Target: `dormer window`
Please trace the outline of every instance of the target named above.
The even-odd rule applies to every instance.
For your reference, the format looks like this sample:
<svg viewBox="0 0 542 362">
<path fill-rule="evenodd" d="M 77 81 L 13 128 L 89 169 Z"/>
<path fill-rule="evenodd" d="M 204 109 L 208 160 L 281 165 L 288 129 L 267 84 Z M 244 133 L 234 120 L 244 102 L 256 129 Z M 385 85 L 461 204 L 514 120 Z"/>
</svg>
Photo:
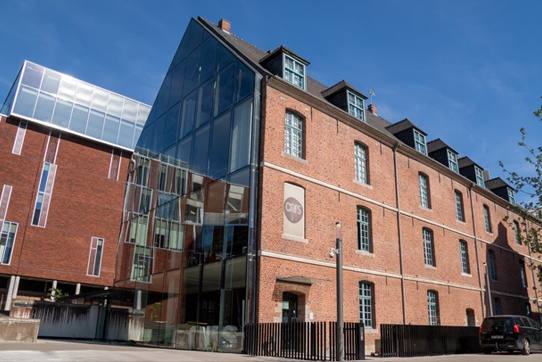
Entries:
<svg viewBox="0 0 542 362">
<path fill-rule="evenodd" d="M 348 103 L 348 113 L 353 116 L 363 121 L 365 121 L 364 106 L 364 99 L 359 96 L 349 91 L 347 91 Z"/>
<path fill-rule="evenodd" d="M 425 135 L 415 129 L 413 129 L 414 132 L 415 148 L 417 151 L 427 156 L 427 152 Z"/>
<path fill-rule="evenodd" d="M 305 91 L 305 65 L 286 54 L 284 54 L 284 63 L 283 78 L 287 81 L 299 87 Z"/>
<path fill-rule="evenodd" d="M 512 205 L 516 205 L 515 198 L 514 190 L 508 187 L 507 190 L 508 196 L 508 200 Z"/>
<path fill-rule="evenodd" d="M 453 171 L 457 173 L 459 173 L 458 162 L 457 158 L 457 154 L 452 151 L 449 148 L 447 151 L 448 158 L 448 162 L 449 168 Z"/>
<path fill-rule="evenodd" d="M 475 170 L 476 184 L 481 187 L 484 188 L 485 184 L 484 176 L 483 174 L 483 170 L 478 167 L 474 166 Z"/>
</svg>

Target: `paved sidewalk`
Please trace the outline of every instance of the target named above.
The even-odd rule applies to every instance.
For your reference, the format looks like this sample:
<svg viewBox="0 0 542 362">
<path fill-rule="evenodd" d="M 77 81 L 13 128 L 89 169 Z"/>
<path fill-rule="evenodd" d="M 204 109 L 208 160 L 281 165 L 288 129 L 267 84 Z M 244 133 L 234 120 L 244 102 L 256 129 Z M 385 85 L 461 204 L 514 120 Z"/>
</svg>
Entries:
<svg viewBox="0 0 542 362">
<path fill-rule="evenodd" d="M 55 362 L 166 362 L 174 361 L 187 362 L 294 362 L 298 360 L 270 357 L 256 357 L 239 354 L 203 352 L 197 351 L 119 345 L 90 342 L 40 339 L 35 343 L 7 342 L 0 342 L 0 361 Z M 535 354 L 528 356 L 509 355 L 505 353 L 487 355 L 479 354 L 438 356 L 432 357 L 388 358 L 366 357 L 366 361 L 393 362 L 480 362 L 537 361 L 542 361 L 542 354 Z"/>
</svg>

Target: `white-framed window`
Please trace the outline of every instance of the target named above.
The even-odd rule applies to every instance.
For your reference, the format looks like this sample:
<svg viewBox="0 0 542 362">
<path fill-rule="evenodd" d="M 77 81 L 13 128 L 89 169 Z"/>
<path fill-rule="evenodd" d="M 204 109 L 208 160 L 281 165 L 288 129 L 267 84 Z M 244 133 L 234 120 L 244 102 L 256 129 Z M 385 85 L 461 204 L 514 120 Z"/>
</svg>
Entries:
<svg viewBox="0 0 542 362">
<path fill-rule="evenodd" d="M 427 156 L 427 152 L 425 135 L 418 131 L 419 130 L 413 129 L 414 133 L 415 149 L 419 152 Z"/>
<path fill-rule="evenodd" d="M 419 174 L 419 179 L 420 199 L 420 203 L 421 207 L 429 209 L 431 208 L 429 192 L 429 179 L 427 175 L 420 173 Z"/>
<path fill-rule="evenodd" d="M 368 153 L 367 147 L 357 142 L 355 144 L 355 170 L 356 180 L 365 184 L 369 184 L 368 165 L 367 159 Z"/>
<path fill-rule="evenodd" d="M 17 230 L 18 228 L 18 224 L 14 222 L 4 221 L 0 221 L 1 230 L 0 231 L 0 264 L 10 265 L 12 253 L 16 237 Z"/>
<path fill-rule="evenodd" d="M 35 226 L 45 227 L 47 217 L 52 193 L 53 185 L 55 177 L 57 165 L 47 162 L 45 162 L 43 166 L 39 185 L 38 186 L 38 191 L 34 208 L 32 223 L 31 224 Z"/>
<path fill-rule="evenodd" d="M 362 207 L 358 207 L 357 212 L 358 241 L 358 249 L 364 251 L 368 252 L 372 252 L 371 229 L 371 215 L 370 211 Z"/>
<path fill-rule="evenodd" d="M 292 57 L 284 53 L 284 69 L 283 73 L 284 75 L 284 79 L 290 83 L 295 85 L 304 90 L 305 90 L 305 65 Z"/>
<path fill-rule="evenodd" d="M 292 156 L 303 159 L 304 153 L 303 155 L 304 144 L 303 146 L 304 138 L 303 136 L 304 130 L 303 118 L 296 114 L 290 111 L 286 111 L 285 134 L 285 153 Z"/>
<path fill-rule="evenodd" d="M 457 154 L 452 151 L 448 149 L 447 152 L 449 168 L 453 171 L 457 173 L 459 173 L 458 163 Z"/>
<path fill-rule="evenodd" d="M 101 268 L 104 243 L 104 239 L 97 237 L 92 237 L 91 242 L 89 254 L 89 258 L 87 268 L 87 275 L 95 276 L 99 276 Z"/>
<path fill-rule="evenodd" d="M 431 230 L 423 227 L 422 231 L 423 235 L 424 255 L 424 261 L 426 266 L 431 266 L 435 267 L 436 265 L 435 261 L 434 248 L 433 234 Z"/>
<path fill-rule="evenodd" d="M 462 240 L 459 241 L 460 251 L 460 256 L 462 268 L 462 272 L 466 274 L 470 274 L 470 267 L 468 251 L 468 245 L 466 241 Z"/>
<path fill-rule="evenodd" d="M 20 155 L 21 153 L 27 127 L 27 123 L 25 120 L 21 120 L 19 123 L 12 151 L 13 154 Z"/>
<path fill-rule="evenodd" d="M 456 217 L 458 221 L 464 222 L 465 220 L 464 210 L 463 203 L 463 198 L 461 192 L 457 191 L 454 191 L 455 197 L 456 213 Z"/>
<path fill-rule="evenodd" d="M 349 91 L 347 91 L 348 107 L 348 113 L 353 116 L 365 122 L 364 102 L 363 98 L 362 98 L 355 94 Z"/>
<path fill-rule="evenodd" d="M 508 200 L 512 205 L 516 205 L 515 197 L 515 193 L 514 190 L 508 187 L 507 190 L 508 196 Z"/>
<path fill-rule="evenodd" d="M 486 232 L 490 233 L 492 232 L 492 228 L 490 215 L 490 211 L 488 206 L 487 205 L 483 205 L 484 218 L 485 222 L 485 226 Z"/>
<path fill-rule="evenodd" d="M 430 290 L 427 292 L 428 302 L 428 309 L 429 325 L 439 325 L 439 309 L 438 296 L 438 292 L 434 291 L 435 290 Z"/>
<path fill-rule="evenodd" d="M 476 166 L 474 166 L 475 171 L 476 183 L 479 186 L 483 188 L 485 187 L 485 183 L 484 179 L 483 170 Z"/>
<path fill-rule="evenodd" d="M 365 328 L 374 328 L 374 284 L 366 281 L 359 281 L 359 320 L 363 323 Z"/>
</svg>

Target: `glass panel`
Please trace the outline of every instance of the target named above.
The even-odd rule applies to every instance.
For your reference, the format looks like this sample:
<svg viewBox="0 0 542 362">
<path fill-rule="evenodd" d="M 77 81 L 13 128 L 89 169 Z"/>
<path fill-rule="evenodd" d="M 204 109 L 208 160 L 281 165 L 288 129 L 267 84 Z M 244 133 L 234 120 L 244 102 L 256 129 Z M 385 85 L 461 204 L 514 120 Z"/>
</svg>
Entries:
<svg viewBox="0 0 542 362">
<path fill-rule="evenodd" d="M 92 103 L 91 107 L 99 111 L 104 112 L 106 111 L 109 98 L 109 93 L 106 91 L 102 89 L 96 88 L 93 95 L 92 99 Z"/>
<path fill-rule="evenodd" d="M 170 71 L 166 76 L 161 86 L 153 107 L 158 117 L 168 110 L 168 106 L 169 94 L 172 73 Z"/>
<path fill-rule="evenodd" d="M 121 120 L 120 127 L 118 142 L 119 145 L 129 148 L 133 147 L 134 125 L 133 123 L 125 121 L 126 120 Z"/>
<path fill-rule="evenodd" d="M 171 75 L 171 83 L 169 97 L 169 104 L 174 104 L 182 99 L 183 93 L 183 79 L 185 67 L 185 62 L 183 61 L 172 70 Z"/>
<path fill-rule="evenodd" d="M 96 138 L 101 138 L 104 121 L 105 114 L 104 113 L 93 110 L 91 110 L 90 113 L 87 129 L 86 134 L 89 136 Z"/>
<path fill-rule="evenodd" d="M 139 125 L 136 124 L 135 127 L 135 131 L 133 144 L 132 144 L 131 148 L 134 148 L 134 145 L 137 144 L 138 141 L 142 132 L 143 127 Z"/>
<path fill-rule="evenodd" d="M 73 103 L 59 99 L 58 98 L 53 117 L 53 123 L 59 126 L 67 128 L 70 120 Z"/>
<path fill-rule="evenodd" d="M 242 100 L 254 92 L 254 73 L 248 69 L 245 65 L 237 61 L 238 67 L 236 74 L 236 89 L 234 97 L 234 104 Z"/>
<path fill-rule="evenodd" d="M 27 63 L 24 72 L 22 80 L 22 84 L 37 88 L 41 87 L 40 86 L 44 67 L 31 63 Z"/>
<path fill-rule="evenodd" d="M 211 147 L 209 158 L 209 170 L 208 175 L 213 178 L 217 179 L 225 176 L 228 171 L 229 150 L 230 140 L 230 117 L 231 113 L 227 112 L 222 116 L 214 121 L 213 124 Z"/>
<path fill-rule="evenodd" d="M 205 83 L 199 87 L 198 106 L 195 129 L 202 125 L 206 123 L 210 120 L 211 116 L 213 101 L 213 95 L 214 79 L 210 79 Z"/>
<path fill-rule="evenodd" d="M 201 68 L 201 72 L 200 76 L 202 81 L 204 81 L 213 75 L 214 75 L 216 67 L 216 51 L 217 43 L 214 38 L 210 37 L 204 43 L 202 47 Z"/>
<path fill-rule="evenodd" d="M 168 111 L 166 120 L 165 125 L 165 131 L 162 142 L 163 144 L 163 148 L 167 148 L 177 140 L 177 128 L 179 121 L 179 110 L 180 106 L 178 102 L 178 104 L 174 106 Z"/>
<path fill-rule="evenodd" d="M 75 104 L 73 110 L 72 116 L 69 128 L 77 132 L 84 133 L 86 129 L 87 120 L 89 112 L 89 108 Z"/>
<path fill-rule="evenodd" d="M 232 129 L 230 162 L 230 172 L 234 171 L 248 164 L 249 163 L 250 145 L 250 135 L 252 108 L 252 98 L 235 108 Z"/>
<path fill-rule="evenodd" d="M 75 98 L 75 102 L 79 103 L 86 106 L 90 106 L 91 104 L 92 97 L 93 91 L 93 87 L 87 84 L 80 82 L 78 85 Z"/>
<path fill-rule="evenodd" d="M 145 124 L 151 110 L 151 108 L 147 106 L 140 104 L 138 109 L 137 118 L 136 120 L 137 124 L 143 125 Z"/>
<path fill-rule="evenodd" d="M 125 98 L 124 102 L 124 106 L 122 115 L 122 119 L 126 120 L 130 122 L 135 123 L 137 119 L 137 115 L 138 103 L 129 99 Z"/>
<path fill-rule="evenodd" d="M 179 144 L 178 152 L 177 154 L 177 158 L 182 162 L 184 162 L 188 164 L 190 162 L 191 150 L 192 141 L 192 137 L 191 136 L 182 140 Z"/>
<path fill-rule="evenodd" d="M 36 102 L 37 96 L 37 91 L 33 89 L 23 86 L 20 90 L 13 111 L 13 113 L 28 117 L 32 117 L 34 112 L 34 107 Z"/>
<path fill-rule="evenodd" d="M 35 118 L 42 121 L 49 122 L 51 121 L 53 111 L 55 102 L 55 97 L 49 95 L 45 93 L 40 92 L 34 115 L 34 119 Z"/>
<path fill-rule="evenodd" d="M 215 102 L 214 106 L 215 110 L 214 112 L 214 116 L 217 116 L 232 105 L 233 89 L 233 82 L 234 68 L 235 67 L 231 66 L 219 73 L 217 77 L 217 83 L 215 95 Z"/>
<path fill-rule="evenodd" d="M 62 76 L 59 89 L 58 96 L 70 101 L 73 101 L 75 96 L 75 92 L 77 87 L 77 81 L 74 79 L 68 76 Z"/>
<path fill-rule="evenodd" d="M 41 89 L 43 91 L 45 91 L 54 95 L 56 95 L 58 91 L 60 83 L 61 76 L 59 73 L 52 71 L 48 69 L 45 69 L 45 73 L 42 84 Z"/>
<path fill-rule="evenodd" d="M 199 77 L 200 55 L 200 46 L 187 58 L 185 68 L 185 73 L 183 81 L 184 83 L 183 91 L 185 95 L 189 93 L 198 85 Z"/>
<path fill-rule="evenodd" d="M 110 93 L 109 103 L 108 104 L 107 113 L 108 113 L 116 117 L 120 118 L 122 114 L 123 103 L 124 101 L 123 97 L 113 93 Z"/>
<path fill-rule="evenodd" d="M 119 120 L 117 117 L 109 116 L 111 115 L 106 115 L 103 134 L 103 140 L 113 143 L 117 142 L 119 127 Z"/>
<path fill-rule="evenodd" d="M 198 24 L 193 24 L 191 27 L 190 37 L 188 47 L 188 53 L 190 53 L 194 48 L 200 44 L 202 40 L 203 30 Z"/>
<path fill-rule="evenodd" d="M 186 97 L 183 102 L 182 111 L 182 128 L 180 138 L 182 138 L 191 132 L 192 132 L 196 111 L 196 106 L 197 92 L 193 92 L 193 93 Z"/>
<path fill-rule="evenodd" d="M 190 166 L 192 171 L 202 174 L 206 174 L 207 170 L 207 166 L 209 149 L 209 134 L 210 129 L 209 125 L 208 125 L 198 131 L 195 136 L 192 156 L 192 160 Z"/>
<path fill-rule="evenodd" d="M 223 69 L 229 65 L 234 59 L 233 55 L 225 48 L 221 45 L 218 46 L 217 57 L 217 71 L 219 71 Z"/>
</svg>

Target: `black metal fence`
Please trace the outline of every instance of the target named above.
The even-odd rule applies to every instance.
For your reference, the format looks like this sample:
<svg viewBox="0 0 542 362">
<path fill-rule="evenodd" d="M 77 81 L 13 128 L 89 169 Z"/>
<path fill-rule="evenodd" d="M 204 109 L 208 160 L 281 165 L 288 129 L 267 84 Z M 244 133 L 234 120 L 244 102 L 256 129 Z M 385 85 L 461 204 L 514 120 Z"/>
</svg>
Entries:
<svg viewBox="0 0 542 362">
<path fill-rule="evenodd" d="M 439 326 L 405 325 L 381 324 L 380 328 L 381 332 L 381 357 L 404 357 L 427 356 L 468 353 L 477 353 L 482 351 L 479 342 L 479 327 Z"/>
<path fill-rule="evenodd" d="M 293 323 L 263 323 L 247 325 L 245 329 L 245 352 L 250 355 L 279 357 L 306 360 L 336 361 L 336 322 L 295 322 Z M 363 326 L 359 323 L 344 323 L 344 360 L 359 360 L 364 359 L 364 333 Z"/>
</svg>

